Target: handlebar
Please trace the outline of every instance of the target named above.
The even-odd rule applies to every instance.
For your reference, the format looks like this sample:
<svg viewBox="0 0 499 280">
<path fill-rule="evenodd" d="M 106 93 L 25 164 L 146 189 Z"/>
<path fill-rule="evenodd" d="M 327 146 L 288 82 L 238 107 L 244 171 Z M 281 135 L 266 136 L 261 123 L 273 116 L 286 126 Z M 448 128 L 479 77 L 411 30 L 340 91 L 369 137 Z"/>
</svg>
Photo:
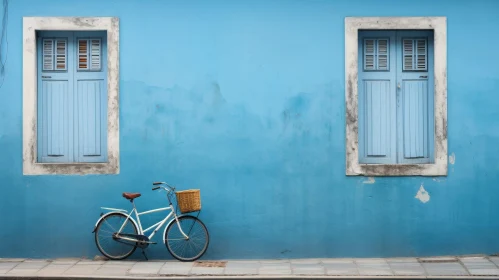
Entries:
<svg viewBox="0 0 499 280">
<path fill-rule="evenodd" d="M 169 192 L 173 192 L 175 191 L 175 187 L 169 185 L 165 182 L 153 182 L 153 185 L 156 186 L 152 188 L 153 191 L 158 189 L 163 188 L 167 191 Z M 159 186 L 161 185 L 167 185 L 165 186 Z"/>
</svg>

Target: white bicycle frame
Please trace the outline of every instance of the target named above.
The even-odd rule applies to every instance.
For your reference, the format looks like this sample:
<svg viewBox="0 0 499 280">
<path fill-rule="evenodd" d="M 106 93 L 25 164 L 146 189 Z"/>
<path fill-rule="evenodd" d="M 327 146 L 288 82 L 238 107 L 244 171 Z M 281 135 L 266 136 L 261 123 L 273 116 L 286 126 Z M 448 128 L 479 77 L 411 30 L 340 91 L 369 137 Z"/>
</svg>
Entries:
<svg viewBox="0 0 499 280">
<path fill-rule="evenodd" d="M 139 240 L 119 235 L 125 226 L 128 220 L 138 226 L 139 235 L 143 235 L 147 232 L 155 228 L 148 237 L 149 241 L 153 238 L 156 232 L 168 221 L 172 215 L 177 222 L 177 224 L 181 233 L 185 239 L 189 239 L 182 229 L 178 221 L 178 217 L 172 204 L 167 207 L 154 209 L 139 213 L 136 209 L 135 203 L 132 201 L 133 209 L 128 214 L 126 210 L 113 208 L 101 207 L 101 209 L 109 210 L 116 212 L 127 213 L 127 217 L 124 222 L 120 229 L 118 230 L 117 235 L 120 239 L 126 240 L 134 242 L 140 242 Z M 170 213 L 162 220 L 144 230 L 141 225 L 140 216 L 163 211 L 166 211 L 170 209 Z M 135 212 L 136 219 L 136 223 L 131 216 Z M 165 230 L 166 233 L 166 227 Z"/>
</svg>

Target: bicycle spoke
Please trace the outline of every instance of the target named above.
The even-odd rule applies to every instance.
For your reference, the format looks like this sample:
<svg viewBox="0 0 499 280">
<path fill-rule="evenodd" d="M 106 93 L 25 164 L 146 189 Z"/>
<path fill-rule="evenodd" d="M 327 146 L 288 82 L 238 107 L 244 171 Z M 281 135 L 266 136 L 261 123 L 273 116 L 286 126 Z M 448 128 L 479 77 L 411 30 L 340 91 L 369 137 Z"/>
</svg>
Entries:
<svg viewBox="0 0 499 280">
<path fill-rule="evenodd" d="M 133 223 L 123 214 L 112 214 L 105 217 L 96 230 L 96 242 L 99 250 L 106 256 L 112 259 L 120 259 L 128 256 L 136 249 L 136 242 L 114 238 L 115 233 L 122 227 L 121 233 L 126 234 L 137 234 L 137 229 Z"/>
<path fill-rule="evenodd" d="M 179 219 L 175 226 L 173 223 L 168 229 L 165 238 L 165 242 L 170 252 L 175 257 L 181 260 L 193 260 L 198 258 L 205 252 L 208 242 L 208 236 L 205 227 L 195 218 L 188 216 Z M 188 236 L 188 239 L 184 238 L 182 231 Z"/>
</svg>

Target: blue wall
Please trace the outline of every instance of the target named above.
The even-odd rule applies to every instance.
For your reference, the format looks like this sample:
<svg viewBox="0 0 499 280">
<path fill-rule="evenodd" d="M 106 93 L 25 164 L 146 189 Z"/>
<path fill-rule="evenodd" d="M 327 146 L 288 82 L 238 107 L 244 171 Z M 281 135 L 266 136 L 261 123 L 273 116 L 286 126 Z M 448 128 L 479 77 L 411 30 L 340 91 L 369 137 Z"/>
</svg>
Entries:
<svg viewBox="0 0 499 280">
<path fill-rule="evenodd" d="M 499 150 L 499 36 L 499 1 L 360 1 L 293 0 L 289 1 L 117 1 L 10 0 L 9 12 L 7 65 L 4 84 L 0 89 L 0 209 L 2 224 L 0 248 L 0 257 L 92 257 L 98 254 L 91 231 L 102 206 L 129 207 L 129 203 L 120 196 L 122 191 L 143 192 L 136 205 L 143 210 L 164 205 L 164 197 L 150 191 L 150 181 L 165 180 L 183 189 L 201 188 L 203 202 L 202 218 L 210 229 L 211 243 L 205 259 L 235 258 L 358 257 L 493 253 L 499 251 L 499 202 L 499 165 L 497 161 Z M 455 164 L 449 164 L 449 176 L 442 178 L 376 178 L 372 185 L 366 177 L 345 177 L 344 20 L 345 16 L 426 16 L 448 16 L 448 124 L 449 154 L 455 154 Z M 120 131 L 121 171 L 118 176 L 22 176 L 22 16 L 116 16 L 120 18 Z M 149 257 L 170 258 L 165 246 L 157 245 L 148 249 Z M 414 197 L 422 183 L 432 199 L 424 204 Z"/>
</svg>

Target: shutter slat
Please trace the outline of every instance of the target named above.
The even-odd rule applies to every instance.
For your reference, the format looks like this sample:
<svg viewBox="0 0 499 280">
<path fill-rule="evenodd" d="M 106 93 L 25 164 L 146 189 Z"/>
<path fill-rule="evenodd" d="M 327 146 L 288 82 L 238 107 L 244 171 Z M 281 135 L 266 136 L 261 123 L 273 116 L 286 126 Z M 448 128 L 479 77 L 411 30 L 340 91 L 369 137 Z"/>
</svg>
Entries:
<svg viewBox="0 0 499 280">
<path fill-rule="evenodd" d="M 67 58 L 67 42 L 66 40 L 58 39 L 56 42 L 56 70 L 66 70 Z"/>
<path fill-rule="evenodd" d="M 377 70 L 389 70 L 389 47 L 388 40 L 386 39 L 378 39 L 377 42 L 377 46 L 378 46 L 377 50 L 378 56 Z"/>
<path fill-rule="evenodd" d="M 43 70 L 47 71 L 54 70 L 54 40 L 52 39 L 44 39 L 43 42 L 43 51 L 42 49 L 43 55 Z"/>
<path fill-rule="evenodd" d="M 382 71 L 389 70 L 389 40 L 386 38 L 378 38 L 374 39 L 364 39 L 364 70 L 372 71 L 373 70 L 380 70 Z"/>
<path fill-rule="evenodd" d="M 427 41 L 424 39 L 419 39 L 416 41 L 417 47 L 417 70 L 426 70 L 427 68 Z"/>
<path fill-rule="evenodd" d="M 101 66 L 101 41 L 98 39 L 94 39 L 92 40 L 91 41 L 91 70 L 100 70 Z"/>
<path fill-rule="evenodd" d="M 403 71 L 427 71 L 427 39 L 403 39 Z"/>
<path fill-rule="evenodd" d="M 79 39 L 78 42 L 78 70 L 88 70 L 97 71 L 101 69 L 101 49 L 102 47 L 100 39 Z"/>
<path fill-rule="evenodd" d="M 414 66 L 413 65 L 413 56 L 414 52 L 413 50 L 414 48 L 412 39 L 404 39 L 403 42 L 403 70 L 413 70 Z"/>
<path fill-rule="evenodd" d="M 78 40 L 78 69 L 81 70 L 87 70 L 88 68 L 88 40 L 85 40 L 82 39 Z"/>
<path fill-rule="evenodd" d="M 364 40 L 364 70 L 375 70 L 375 40 L 373 39 L 368 39 Z"/>
</svg>

